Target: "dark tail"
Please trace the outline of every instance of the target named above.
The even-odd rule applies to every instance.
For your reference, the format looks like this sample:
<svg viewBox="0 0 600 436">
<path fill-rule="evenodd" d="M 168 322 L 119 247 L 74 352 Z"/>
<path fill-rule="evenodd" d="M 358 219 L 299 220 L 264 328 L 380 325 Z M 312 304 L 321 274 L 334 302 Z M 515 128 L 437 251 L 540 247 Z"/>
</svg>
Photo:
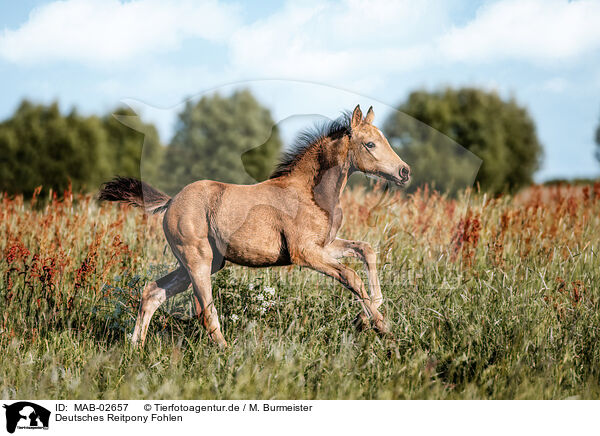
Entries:
<svg viewBox="0 0 600 436">
<path fill-rule="evenodd" d="M 100 190 L 99 199 L 105 201 L 115 201 L 143 208 L 146 212 L 155 214 L 163 212 L 168 208 L 171 198 L 166 194 L 135 178 L 123 177 L 116 177 L 111 181 L 104 183 Z"/>
</svg>

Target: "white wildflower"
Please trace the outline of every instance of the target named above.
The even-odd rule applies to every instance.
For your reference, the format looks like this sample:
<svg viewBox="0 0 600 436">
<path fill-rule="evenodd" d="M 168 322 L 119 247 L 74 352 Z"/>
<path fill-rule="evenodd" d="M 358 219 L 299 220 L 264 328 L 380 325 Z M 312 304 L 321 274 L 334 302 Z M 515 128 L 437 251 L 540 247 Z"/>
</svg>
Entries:
<svg viewBox="0 0 600 436">
<path fill-rule="evenodd" d="M 259 301 L 263 301 L 265 298 L 263 294 L 258 294 L 257 296 L 256 294 L 256 299 Z"/>
<path fill-rule="evenodd" d="M 275 295 L 275 291 L 274 287 L 272 287 L 266 286 L 264 289 L 265 292 L 270 295 L 273 296 Z"/>
<path fill-rule="evenodd" d="M 237 322 L 239 320 L 239 316 L 236 314 L 232 314 L 231 317 L 230 317 L 233 322 Z"/>
<path fill-rule="evenodd" d="M 248 288 L 251 292 L 255 287 L 256 286 L 252 283 L 251 282 L 248 286 Z"/>
</svg>

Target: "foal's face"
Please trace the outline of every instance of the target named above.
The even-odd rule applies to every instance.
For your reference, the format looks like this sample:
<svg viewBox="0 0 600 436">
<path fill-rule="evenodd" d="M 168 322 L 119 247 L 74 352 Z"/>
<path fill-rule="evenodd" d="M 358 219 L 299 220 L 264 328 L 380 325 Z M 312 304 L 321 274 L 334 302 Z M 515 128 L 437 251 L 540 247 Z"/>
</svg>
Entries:
<svg viewBox="0 0 600 436">
<path fill-rule="evenodd" d="M 400 186 L 407 184 L 410 178 L 410 168 L 394 151 L 385 137 L 379 129 L 372 125 L 374 115 L 372 106 L 363 120 L 362 113 L 358 105 L 353 112 L 351 128 L 352 128 L 352 133 L 350 141 L 350 152 L 353 164 L 356 169 L 362 172 L 375 175 L 391 181 Z"/>
</svg>

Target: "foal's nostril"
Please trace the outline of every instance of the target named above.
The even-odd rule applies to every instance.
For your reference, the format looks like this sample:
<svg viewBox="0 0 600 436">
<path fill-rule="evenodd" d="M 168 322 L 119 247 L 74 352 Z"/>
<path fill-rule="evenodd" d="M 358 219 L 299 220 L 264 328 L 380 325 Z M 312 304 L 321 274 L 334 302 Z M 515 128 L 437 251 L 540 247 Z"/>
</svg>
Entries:
<svg viewBox="0 0 600 436">
<path fill-rule="evenodd" d="M 403 179 L 408 179 L 410 175 L 410 171 L 409 167 L 402 167 L 400 171 L 400 174 Z"/>
</svg>

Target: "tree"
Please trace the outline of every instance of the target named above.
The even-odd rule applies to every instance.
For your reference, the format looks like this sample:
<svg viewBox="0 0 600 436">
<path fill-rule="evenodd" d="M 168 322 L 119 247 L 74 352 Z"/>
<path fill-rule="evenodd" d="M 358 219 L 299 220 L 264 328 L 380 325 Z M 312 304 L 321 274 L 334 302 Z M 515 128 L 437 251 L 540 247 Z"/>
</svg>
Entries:
<svg viewBox="0 0 600 436">
<path fill-rule="evenodd" d="M 440 152 L 439 144 L 443 142 L 440 132 L 483 160 L 476 178 L 482 189 L 495 193 L 507 190 L 514 190 L 531 183 L 534 172 L 538 169 L 542 154 L 542 148 L 538 140 L 535 126 L 526 109 L 519 106 L 513 98 L 505 102 L 495 93 L 472 88 L 454 89 L 449 88 L 439 92 L 418 91 L 411 93 L 407 101 L 399 106 L 399 112 L 392 114 L 386 122 L 384 129 L 391 141 L 399 147 L 401 156 L 413 167 L 413 176 L 417 179 L 432 173 L 432 180 L 442 180 L 448 177 L 453 177 L 463 184 L 466 179 L 464 175 L 473 165 L 457 145 L 449 151 Z M 407 121 L 405 113 L 425 124 Z"/>
<path fill-rule="evenodd" d="M 176 192 L 187 184 L 197 180 L 208 179 L 240 184 L 249 183 L 266 179 L 275 165 L 281 146 L 281 141 L 269 111 L 260 105 L 248 90 L 237 91 L 229 97 L 223 97 L 218 94 L 201 98 L 197 103 L 187 102 L 179 117 L 174 137 L 166 151 L 161 173 L 168 179 L 162 187 L 169 192 Z"/>
<path fill-rule="evenodd" d="M 598 148 L 595 153 L 596 158 L 599 162 L 600 160 L 600 122 L 595 133 L 595 141 Z"/>
<path fill-rule="evenodd" d="M 0 190 L 12 194 L 22 193 L 29 197 L 38 185 L 61 192 L 71 183 L 74 190 L 81 191 L 95 191 L 102 182 L 116 175 L 139 177 L 143 142 L 147 144 L 145 152 L 153 163 L 158 160 L 161 148 L 155 128 L 136 119 L 136 131 L 122 124 L 110 114 L 100 118 L 96 116 L 83 117 L 73 110 L 66 116 L 62 115 L 56 102 L 47 106 L 32 103 L 24 100 L 10 119 L 0 123 Z M 118 107 L 117 114 L 130 115 L 131 111 Z"/>
<path fill-rule="evenodd" d="M 109 150 L 111 163 L 111 175 L 128 176 L 140 178 L 140 174 L 145 181 L 154 182 L 159 179 L 158 171 L 162 158 L 164 148 L 161 144 L 156 127 L 152 124 L 143 122 L 137 114 L 127 107 L 119 107 L 102 118 L 103 126 L 106 132 L 107 149 Z"/>
<path fill-rule="evenodd" d="M 36 187 L 42 185 L 47 188 L 63 191 L 71 181 L 74 189 L 90 188 L 91 183 L 101 183 L 101 177 L 109 172 L 109 161 L 103 148 L 106 143 L 101 121 L 97 117 L 81 118 L 74 110 L 67 116 L 61 116 L 57 102 L 47 106 L 33 104 L 24 100 L 18 108 L 12 118 L 0 124 L 0 189 L 11 194 L 20 193 L 31 195 Z"/>
</svg>

